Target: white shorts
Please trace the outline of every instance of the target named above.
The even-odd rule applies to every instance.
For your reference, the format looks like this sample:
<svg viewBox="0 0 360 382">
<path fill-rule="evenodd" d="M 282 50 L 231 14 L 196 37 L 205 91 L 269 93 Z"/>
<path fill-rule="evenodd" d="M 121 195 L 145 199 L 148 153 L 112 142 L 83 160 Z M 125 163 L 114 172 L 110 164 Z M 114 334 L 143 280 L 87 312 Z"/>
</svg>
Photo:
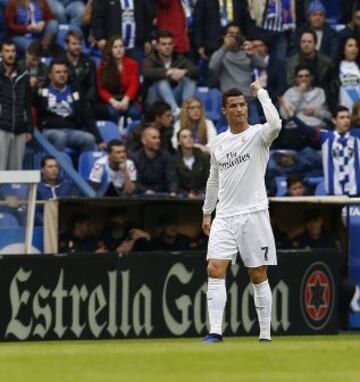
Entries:
<svg viewBox="0 0 360 382">
<path fill-rule="evenodd" d="M 234 265 L 236 259 L 238 251 L 245 267 L 250 268 L 265 265 L 277 265 L 275 242 L 270 222 L 268 210 L 261 210 L 255 212 L 222 218 L 217 216 L 212 223 L 210 233 L 208 247 L 207 259 L 231 260 Z"/>
</svg>

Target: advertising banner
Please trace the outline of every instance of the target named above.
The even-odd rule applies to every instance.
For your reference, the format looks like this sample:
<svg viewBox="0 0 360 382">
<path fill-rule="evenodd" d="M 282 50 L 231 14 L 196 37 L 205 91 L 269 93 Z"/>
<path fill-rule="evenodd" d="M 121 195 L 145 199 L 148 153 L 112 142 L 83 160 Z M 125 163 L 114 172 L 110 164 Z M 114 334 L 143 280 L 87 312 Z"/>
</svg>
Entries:
<svg viewBox="0 0 360 382">
<path fill-rule="evenodd" d="M 205 254 L 183 254 L 146 253 L 121 256 L 104 255 L 26 256 L 2 256 L 0 260 L 0 341 L 32 340 L 132 338 L 204 336 L 207 332 L 206 291 L 207 283 Z M 299 334 L 328 334 L 337 332 L 337 296 L 336 252 L 298 252 L 294 254 L 279 254 L 279 266 L 271 269 L 269 275 L 273 296 L 272 328 L 274 335 Z M 228 295 L 224 326 L 224 335 L 258 335 L 258 327 L 255 310 L 253 305 L 252 288 L 245 269 L 240 265 L 235 265 L 228 271 L 227 282 Z"/>
</svg>

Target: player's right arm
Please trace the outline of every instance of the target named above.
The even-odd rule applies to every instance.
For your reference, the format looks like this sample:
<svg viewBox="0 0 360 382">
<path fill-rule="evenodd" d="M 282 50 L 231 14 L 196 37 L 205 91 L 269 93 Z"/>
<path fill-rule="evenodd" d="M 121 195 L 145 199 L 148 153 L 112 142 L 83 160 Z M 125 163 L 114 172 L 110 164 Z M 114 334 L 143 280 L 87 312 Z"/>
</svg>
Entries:
<svg viewBox="0 0 360 382">
<path fill-rule="evenodd" d="M 207 181 L 205 197 L 203 208 L 203 222 L 202 227 L 205 234 L 207 235 L 210 233 L 211 219 L 211 213 L 215 210 L 218 198 L 219 182 L 219 171 L 218 164 L 215 157 L 214 152 L 214 145 L 211 150 L 210 171 L 208 181 Z"/>
</svg>

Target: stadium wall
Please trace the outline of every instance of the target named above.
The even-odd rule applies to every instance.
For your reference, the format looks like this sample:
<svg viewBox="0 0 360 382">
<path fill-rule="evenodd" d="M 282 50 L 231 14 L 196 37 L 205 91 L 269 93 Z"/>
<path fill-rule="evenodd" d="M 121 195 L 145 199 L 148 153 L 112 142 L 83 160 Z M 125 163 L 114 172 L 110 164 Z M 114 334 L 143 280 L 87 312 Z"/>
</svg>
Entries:
<svg viewBox="0 0 360 382">
<path fill-rule="evenodd" d="M 204 253 L 188 254 L 145 253 L 120 256 L 114 255 L 2 256 L 0 260 L 0 341 L 9 341 L 75 339 L 100 339 L 203 336 L 207 331 L 206 302 L 206 265 Z M 273 295 L 273 307 L 272 328 L 274 335 L 303 334 L 336 334 L 338 329 L 337 316 L 337 254 L 333 252 L 306 252 L 279 253 L 279 266 L 270 269 L 270 279 Z M 224 332 L 226 336 L 257 335 L 258 330 L 255 310 L 253 306 L 252 291 L 245 269 L 238 264 L 229 269 L 227 280 L 228 294 Z"/>
</svg>

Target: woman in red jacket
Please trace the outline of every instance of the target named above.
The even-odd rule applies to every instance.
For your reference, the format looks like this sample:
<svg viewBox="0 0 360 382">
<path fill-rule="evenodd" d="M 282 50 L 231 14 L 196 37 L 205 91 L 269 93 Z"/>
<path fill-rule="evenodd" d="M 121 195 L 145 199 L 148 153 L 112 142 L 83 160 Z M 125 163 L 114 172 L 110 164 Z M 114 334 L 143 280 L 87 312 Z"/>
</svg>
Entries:
<svg viewBox="0 0 360 382">
<path fill-rule="evenodd" d="M 47 0 L 9 0 L 6 9 L 6 23 L 10 34 L 17 47 L 19 53 L 23 55 L 30 44 L 34 40 L 41 39 L 46 36 L 49 37 L 57 34 L 58 28 L 58 22 L 54 20 L 52 14 L 48 5 Z"/>
<path fill-rule="evenodd" d="M 100 101 L 97 106 L 97 118 L 106 119 L 118 123 L 120 118 L 124 116 L 135 119 L 139 117 L 140 113 L 140 105 L 136 99 L 139 88 L 138 62 L 125 56 L 125 49 L 121 37 L 114 36 L 107 40 L 102 59 L 97 71 L 97 85 Z"/>
</svg>

